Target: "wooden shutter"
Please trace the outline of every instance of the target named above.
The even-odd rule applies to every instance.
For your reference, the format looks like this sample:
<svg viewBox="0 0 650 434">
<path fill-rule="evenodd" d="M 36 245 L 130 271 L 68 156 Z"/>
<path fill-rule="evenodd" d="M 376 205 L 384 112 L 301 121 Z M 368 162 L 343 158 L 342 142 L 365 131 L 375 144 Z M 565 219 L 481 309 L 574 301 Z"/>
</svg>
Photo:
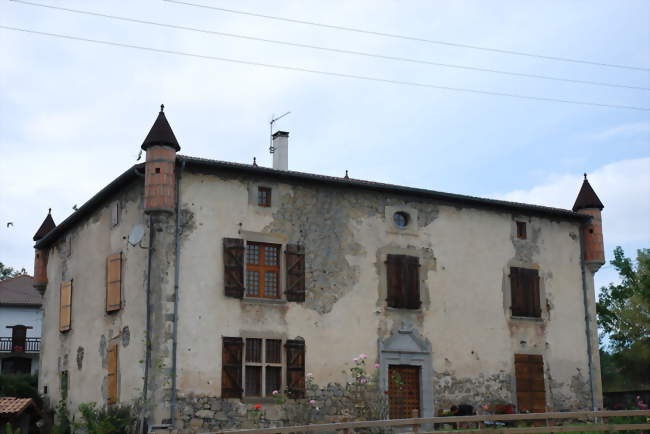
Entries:
<svg viewBox="0 0 650 434">
<path fill-rule="evenodd" d="M 406 307 L 410 309 L 419 309 L 421 305 L 420 295 L 419 262 L 419 258 L 412 256 L 404 256 L 403 277 L 403 281 L 405 286 L 406 300 Z"/>
<path fill-rule="evenodd" d="M 304 341 L 298 340 L 288 340 L 285 345 L 286 351 L 286 359 L 287 363 L 286 370 L 286 376 L 288 395 L 291 398 L 304 398 L 305 394 L 305 345 Z"/>
<path fill-rule="evenodd" d="M 511 289 L 511 304 L 512 316 L 541 317 L 539 281 L 539 275 L 538 270 L 521 268 L 515 267 L 511 267 L 510 271 Z"/>
<path fill-rule="evenodd" d="M 108 361 L 107 388 L 107 404 L 113 404 L 118 402 L 118 344 L 114 343 L 109 346 L 108 351 L 107 357 Z"/>
<path fill-rule="evenodd" d="M 225 295 L 228 297 L 243 298 L 244 292 L 244 240 L 235 238 L 223 238 L 224 274 Z"/>
<path fill-rule="evenodd" d="M 418 257 L 403 255 L 387 255 L 386 265 L 387 275 L 387 303 L 388 307 L 415 309 L 419 308 L 421 304 L 420 296 L 419 261 Z"/>
<path fill-rule="evenodd" d="M 106 312 L 118 311 L 121 307 L 121 282 L 122 260 L 121 252 L 107 257 L 106 300 Z"/>
<path fill-rule="evenodd" d="M 222 398 L 242 398 L 242 358 L 243 342 L 242 338 L 224 337 L 222 351 Z"/>
<path fill-rule="evenodd" d="M 543 357 L 540 355 L 529 355 L 515 354 L 515 367 L 518 408 L 520 412 L 528 411 L 536 413 L 544 412 L 546 408 Z"/>
<path fill-rule="evenodd" d="M 537 269 L 523 269 L 523 285 L 526 289 L 527 298 L 528 316 L 533 317 L 541 317 L 540 299 L 539 280 L 539 274 Z"/>
<path fill-rule="evenodd" d="M 71 312 L 72 290 L 72 280 L 68 281 L 62 282 L 60 288 L 60 300 L 59 323 L 59 328 L 60 332 L 64 332 L 71 329 Z"/>
<path fill-rule="evenodd" d="M 12 339 L 11 352 L 26 352 L 26 339 L 27 327 L 23 325 L 16 325 L 11 327 L 12 329 Z"/>
<path fill-rule="evenodd" d="M 397 308 L 401 307 L 402 291 L 401 277 L 402 273 L 402 255 L 387 255 L 386 265 L 387 277 L 387 306 Z"/>
<path fill-rule="evenodd" d="M 304 246 L 290 244 L 286 246 L 285 254 L 286 264 L 286 297 L 288 301 L 304 302 L 306 289 L 305 284 L 305 259 Z"/>
</svg>

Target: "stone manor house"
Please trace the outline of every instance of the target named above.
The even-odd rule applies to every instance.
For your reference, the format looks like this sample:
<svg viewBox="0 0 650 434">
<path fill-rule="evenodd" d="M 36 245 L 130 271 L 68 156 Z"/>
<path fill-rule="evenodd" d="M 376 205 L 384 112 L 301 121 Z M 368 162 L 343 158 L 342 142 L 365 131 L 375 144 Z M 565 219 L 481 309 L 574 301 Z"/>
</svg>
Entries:
<svg viewBox="0 0 650 434">
<path fill-rule="evenodd" d="M 347 370 L 356 354 L 367 353 L 369 370 L 377 364 L 377 383 L 387 398 L 390 418 L 410 417 L 413 409 L 426 418 L 454 404 L 510 403 L 521 412 L 601 408 L 602 398 L 595 313 L 594 274 L 604 262 L 600 201 L 585 178 L 572 210 L 493 200 L 341 177 L 322 176 L 288 170 L 288 133 L 279 131 L 273 135 L 273 168 L 179 155 L 180 146 L 162 109 L 142 145 L 147 161 L 129 168 L 58 225 L 46 221 L 35 244 L 35 285 L 43 294 L 43 331 L 39 386 L 51 407 L 63 398 L 71 409 L 91 400 L 103 405 L 144 399 L 147 424 L 170 424 L 184 431 L 241 426 L 249 408 L 260 402 L 267 410 L 266 419 L 291 419 L 271 402 L 273 390 L 288 394 L 287 406 L 304 401 L 306 374 L 323 388 L 316 397 L 323 418 L 341 414 Z"/>
</svg>

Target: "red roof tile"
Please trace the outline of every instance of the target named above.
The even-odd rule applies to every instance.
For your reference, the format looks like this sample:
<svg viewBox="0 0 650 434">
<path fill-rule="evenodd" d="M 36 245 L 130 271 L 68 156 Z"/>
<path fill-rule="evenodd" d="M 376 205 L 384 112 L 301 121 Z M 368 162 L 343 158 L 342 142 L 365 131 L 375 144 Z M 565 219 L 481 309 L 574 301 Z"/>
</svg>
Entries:
<svg viewBox="0 0 650 434">
<path fill-rule="evenodd" d="M 21 413 L 31 405 L 33 405 L 33 400 L 29 398 L 0 397 L 0 416 L 13 416 L 17 415 Z"/>
</svg>

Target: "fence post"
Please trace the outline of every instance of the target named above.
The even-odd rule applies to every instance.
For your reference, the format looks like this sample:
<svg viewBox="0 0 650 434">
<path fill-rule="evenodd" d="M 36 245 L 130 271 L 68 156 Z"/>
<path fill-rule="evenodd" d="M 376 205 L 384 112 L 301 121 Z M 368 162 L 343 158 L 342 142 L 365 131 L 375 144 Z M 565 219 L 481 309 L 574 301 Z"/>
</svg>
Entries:
<svg viewBox="0 0 650 434">
<path fill-rule="evenodd" d="M 342 430 L 342 434 L 349 434 L 350 432 L 349 428 L 345 428 Z M 346 417 L 344 417 L 343 419 L 342 417 L 342 422 L 345 423 L 350 421 L 350 418 Z"/>
<path fill-rule="evenodd" d="M 411 417 L 414 418 L 418 418 L 419 416 L 419 410 L 417 409 L 412 409 L 411 413 Z M 418 424 L 414 424 L 412 427 L 413 434 L 414 433 L 418 433 L 420 428 L 420 425 Z"/>
</svg>

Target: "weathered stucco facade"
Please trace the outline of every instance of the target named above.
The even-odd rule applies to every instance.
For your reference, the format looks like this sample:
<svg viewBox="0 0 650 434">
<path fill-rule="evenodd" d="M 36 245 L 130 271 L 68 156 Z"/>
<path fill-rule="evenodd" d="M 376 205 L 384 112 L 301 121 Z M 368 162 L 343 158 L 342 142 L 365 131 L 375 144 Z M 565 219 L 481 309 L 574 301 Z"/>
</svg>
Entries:
<svg viewBox="0 0 650 434">
<path fill-rule="evenodd" d="M 36 248 L 49 249 L 40 386 L 47 387 L 51 405 L 61 398 L 61 371 L 67 371 L 69 407 L 90 401 L 106 403 L 106 347 L 112 342 L 119 342 L 119 402 L 144 399 L 148 423 L 170 423 L 186 430 L 245 425 L 249 405 L 262 401 L 272 413 L 265 416 L 272 423 L 292 422 L 267 398 L 248 397 L 223 399 L 223 337 L 304 341 L 304 368 L 323 389 L 308 392 L 330 417 L 343 413 L 344 385 L 354 356 L 365 352 L 371 364 L 378 363 L 379 387 L 388 390 L 390 366 L 415 366 L 419 371 L 418 405 L 421 416 L 432 416 L 436 410 L 460 403 L 475 405 L 496 402 L 517 404 L 515 355 L 542 356 L 545 408 L 553 410 L 588 409 L 602 405 L 592 278 L 600 259 L 585 263 L 583 234 L 589 217 L 570 211 L 478 199 L 339 178 L 324 177 L 178 156 L 164 193 L 178 201 L 155 201 L 156 161 L 151 160 L 128 171 L 41 241 Z M 287 285 L 285 256 L 279 255 L 279 299 L 225 296 L 224 239 L 241 239 L 245 243 L 269 243 L 285 250 L 290 244 L 304 247 L 304 301 L 288 301 L 283 292 Z M 418 259 L 420 308 L 410 309 L 387 307 L 387 255 L 405 255 Z M 512 317 L 511 266 L 535 270 L 539 278 L 539 317 Z M 122 252 L 122 307 L 118 312 L 105 313 L 106 256 Z M 59 285 L 73 279 L 71 331 L 59 332 Z M 179 147 L 174 139 L 152 138 L 156 124 L 142 148 Z M 147 229 L 136 246 L 126 239 L 135 224 Z M 260 187 L 272 192 L 271 206 L 259 206 L 257 195 Z M 395 212 L 408 215 L 408 223 L 400 227 L 394 221 Z M 119 225 L 110 219 L 115 202 L 119 202 Z M 287 386 L 287 374 L 283 369 L 282 386 Z M 525 222 L 526 237 L 517 232 Z"/>
</svg>

